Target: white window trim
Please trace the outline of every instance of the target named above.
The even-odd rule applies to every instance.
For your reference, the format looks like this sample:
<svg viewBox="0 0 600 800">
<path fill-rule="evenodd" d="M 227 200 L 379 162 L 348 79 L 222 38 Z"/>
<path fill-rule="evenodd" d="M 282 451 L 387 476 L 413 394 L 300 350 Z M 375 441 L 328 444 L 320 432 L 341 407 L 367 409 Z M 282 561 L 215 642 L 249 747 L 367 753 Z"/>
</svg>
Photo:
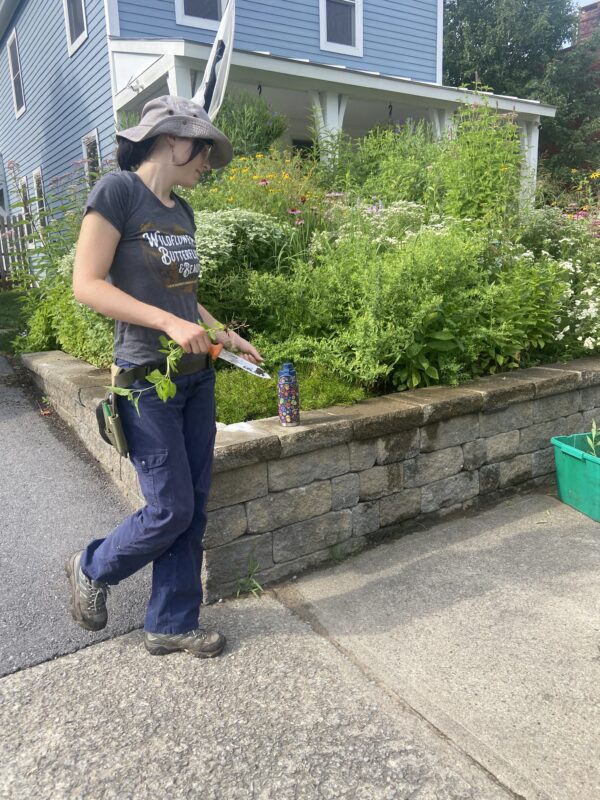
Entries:
<svg viewBox="0 0 600 800">
<path fill-rule="evenodd" d="M 100 169 L 101 161 L 100 145 L 99 143 L 98 128 L 93 129 L 81 138 L 82 151 L 86 176 L 89 182 L 90 175 L 89 174 L 89 170 L 88 157 L 86 149 L 86 143 L 92 139 L 95 139 L 98 156 L 98 164 Z"/>
<path fill-rule="evenodd" d="M 6 218 L 10 213 L 10 200 L 8 192 L 8 188 L 6 182 L 2 181 L 0 184 L 0 188 L 4 193 L 4 199 L 5 205 L 0 204 L 0 216 Z"/>
<path fill-rule="evenodd" d="M 29 188 L 27 176 L 22 176 L 19 181 L 18 188 L 19 186 L 19 200 L 21 211 L 24 214 L 31 211 L 31 198 L 29 192 Z M 25 186 L 27 197 L 27 204 L 28 208 L 26 209 L 25 205 L 23 202 L 23 195 L 22 190 Z"/>
<path fill-rule="evenodd" d="M 216 20 L 187 15 L 184 12 L 184 0 L 175 0 L 176 20 L 177 24 L 214 31 L 218 30 L 220 24 L 220 20 Z M 220 10 L 221 18 L 226 4 L 226 0 L 220 0 Z"/>
<path fill-rule="evenodd" d="M 68 53 L 70 57 L 77 51 L 88 37 L 86 6 L 85 0 L 81 0 L 82 6 L 84 26 L 84 30 L 75 41 L 71 42 L 71 36 L 67 0 L 63 0 L 63 7 L 65 22 L 65 28 L 67 40 Z"/>
<path fill-rule="evenodd" d="M 354 0 L 355 12 L 355 31 L 356 45 L 352 46 L 329 42 L 327 40 L 327 16 L 326 9 L 327 0 L 319 0 L 320 28 L 320 49 L 325 51 L 362 57 L 363 55 L 363 0 Z"/>
<path fill-rule="evenodd" d="M 7 53 L 11 78 L 11 87 L 16 117 L 18 120 L 26 110 L 25 92 L 20 57 L 19 45 L 18 44 L 16 28 L 15 28 L 8 39 L 7 46 Z M 13 41 L 16 41 L 17 58 L 19 67 L 19 73 L 23 98 L 23 105 L 19 110 L 17 107 L 17 103 L 15 91 L 14 78 L 10 53 L 10 46 Z"/>
<path fill-rule="evenodd" d="M 31 201 L 33 206 L 35 204 L 35 212 L 39 219 L 41 209 L 40 208 L 39 195 L 36 186 L 36 177 L 40 176 L 39 177 L 41 183 L 42 191 L 42 195 L 44 203 L 44 207 L 47 209 L 45 192 L 43 176 L 41 167 L 40 167 L 33 171 L 32 175 L 34 194 L 34 199 Z"/>
</svg>

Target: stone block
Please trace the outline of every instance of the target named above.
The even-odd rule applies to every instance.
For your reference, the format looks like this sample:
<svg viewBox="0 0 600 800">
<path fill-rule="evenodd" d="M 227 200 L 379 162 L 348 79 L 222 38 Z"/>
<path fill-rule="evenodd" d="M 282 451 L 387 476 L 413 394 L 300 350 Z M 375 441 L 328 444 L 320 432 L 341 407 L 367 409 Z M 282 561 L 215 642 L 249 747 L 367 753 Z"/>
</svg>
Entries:
<svg viewBox="0 0 600 800">
<path fill-rule="evenodd" d="M 379 438 L 377 441 L 377 464 L 383 465 L 404 460 L 415 457 L 420 452 L 420 427 Z"/>
<path fill-rule="evenodd" d="M 368 470 L 358 473 L 359 481 L 359 497 L 361 501 L 376 499 L 386 494 L 400 490 L 402 488 L 403 474 L 403 462 L 398 462 L 383 466 L 375 466 Z"/>
<path fill-rule="evenodd" d="M 404 400 L 399 394 L 395 394 L 363 401 L 353 406 L 347 407 L 333 407 L 327 410 L 340 419 L 351 420 L 353 432 L 353 438 L 357 440 L 371 439 L 421 426 L 424 416 L 422 407 Z"/>
<path fill-rule="evenodd" d="M 461 504 L 479 494 L 479 473 L 474 471 L 458 474 L 434 483 L 426 485 L 422 489 L 421 507 L 423 514 L 435 511 L 446 506 Z"/>
<path fill-rule="evenodd" d="M 258 533 L 274 530 L 307 519 L 324 514 L 331 510 L 331 484 L 329 480 L 312 484 L 306 487 L 301 487 L 271 494 L 248 502 L 246 508 L 248 520 L 248 529 L 250 533 Z"/>
<path fill-rule="evenodd" d="M 277 563 L 291 560 L 332 546 L 352 536 L 352 512 L 347 508 L 346 510 L 335 511 L 279 529 L 273 533 L 273 561 Z"/>
<path fill-rule="evenodd" d="M 564 418 L 556 420 L 549 420 L 529 427 L 520 431 L 520 443 L 519 448 L 521 453 L 528 453 L 544 449 L 549 446 L 551 437 L 558 435 L 567 435 L 566 431 L 567 427 L 566 420 Z"/>
<path fill-rule="evenodd" d="M 322 480 L 341 475 L 348 472 L 350 467 L 348 445 L 342 444 L 323 449 L 268 462 L 268 483 L 270 491 L 279 491 L 290 488 L 307 485 L 317 480 Z"/>
<path fill-rule="evenodd" d="M 543 450 L 533 453 L 532 460 L 532 473 L 533 477 L 537 477 L 550 474 L 555 472 L 555 468 L 554 447 L 551 446 Z"/>
<path fill-rule="evenodd" d="M 584 410 L 594 409 L 600 408 L 600 387 L 595 385 L 584 388 L 581 391 L 581 408 Z"/>
<path fill-rule="evenodd" d="M 479 418 L 476 413 L 426 425 L 421 430 L 421 453 L 429 452 L 437 450 L 441 450 L 470 441 L 479 439 Z"/>
<path fill-rule="evenodd" d="M 382 498 L 379 506 L 380 522 L 380 526 L 383 527 L 417 516 L 421 511 L 421 489 L 408 489 L 395 493 Z"/>
<path fill-rule="evenodd" d="M 568 362 L 560 362 L 544 365 L 546 368 L 559 369 L 570 372 L 576 372 L 580 375 L 579 386 L 582 388 L 600 385 L 600 359 L 596 355 L 591 357 L 585 357 Z"/>
<path fill-rule="evenodd" d="M 534 400 L 532 404 L 532 421 L 536 423 L 568 416 L 569 415 L 580 410 L 581 406 L 581 391 L 572 391 L 552 396 L 548 396 Z"/>
<path fill-rule="evenodd" d="M 489 465 L 483 466 L 480 470 L 480 493 L 483 494 L 515 484 L 523 482 L 532 478 L 533 464 L 533 455 L 531 453 L 518 456 L 510 460 Z"/>
<path fill-rule="evenodd" d="M 269 435 L 255 429 L 251 423 L 239 423 L 234 425 L 230 425 L 218 430 L 215 443 L 213 469 L 214 474 L 260 462 L 278 459 L 281 452 L 281 444 L 278 436 L 274 434 Z"/>
<path fill-rule="evenodd" d="M 332 510 L 336 510 L 354 507 L 359 501 L 359 476 L 355 473 L 349 473 L 342 476 L 333 478 L 331 482 L 332 498 Z"/>
<path fill-rule="evenodd" d="M 235 505 L 242 502 L 266 495 L 268 490 L 267 473 L 267 463 L 260 463 L 233 470 L 217 473 L 213 478 L 208 504 L 209 511 L 226 506 Z"/>
<path fill-rule="evenodd" d="M 372 501 L 370 502 L 360 503 L 352 509 L 353 529 L 353 536 L 357 536 L 361 537 L 378 530 L 380 526 L 379 501 Z"/>
<path fill-rule="evenodd" d="M 462 386 L 450 387 L 440 385 L 417 389 L 402 393 L 402 397 L 411 402 L 422 406 L 424 414 L 423 423 L 432 423 L 438 421 L 462 416 L 480 411 L 483 406 L 483 398 L 481 393 Z"/>
<path fill-rule="evenodd" d="M 533 383 L 536 398 L 550 395 L 554 395 L 569 391 L 573 389 L 578 389 L 581 378 L 580 372 L 560 369 L 550 368 L 544 366 L 516 370 L 513 374 L 514 378 L 529 383 Z"/>
<path fill-rule="evenodd" d="M 349 420 L 330 413 L 332 409 L 301 412 L 301 425 L 292 427 L 285 427 L 280 425 L 278 417 L 274 417 L 252 422 L 252 429 L 269 436 L 276 435 L 280 441 L 281 453 L 281 458 L 331 447 L 336 445 L 350 442 L 353 437 L 352 424 Z"/>
<path fill-rule="evenodd" d="M 578 412 L 567 417 L 564 422 L 564 435 L 571 435 L 571 434 L 583 432 L 584 429 L 583 424 L 583 412 Z"/>
<path fill-rule="evenodd" d="M 486 439 L 479 439 L 474 441 L 465 443 L 462 447 L 463 453 L 463 461 L 464 469 L 469 471 L 478 469 L 487 461 L 487 456 Z"/>
<path fill-rule="evenodd" d="M 409 487 L 418 487 L 450 476 L 459 472 L 463 469 L 463 453 L 461 447 L 454 447 L 421 455 L 412 460 L 404 462 L 404 486 Z"/>
<path fill-rule="evenodd" d="M 482 411 L 488 411 L 503 409 L 515 403 L 522 403 L 535 397 L 535 389 L 533 384 L 514 378 L 514 372 L 474 379 L 461 384 L 462 388 L 480 393 L 482 397 Z"/>
<path fill-rule="evenodd" d="M 485 413 L 480 415 L 480 433 L 481 437 L 486 438 L 512 430 L 525 428 L 531 425 L 533 420 L 532 411 L 532 402 L 515 403 L 504 409 Z"/>
<path fill-rule="evenodd" d="M 485 440 L 487 457 L 487 462 L 492 463 L 514 457 L 520 453 L 520 434 L 519 430 L 514 430 L 492 436 Z"/>
<path fill-rule="evenodd" d="M 349 443 L 350 469 L 354 471 L 366 470 L 375 465 L 378 455 L 378 444 L 376 439 L 368 440 L 353 441 Z"/>
<path fill-rule="evenodd" d="M 208 513 L 207 525 L 204 538 L 204 547 L 207 549 L 224 545 L 238 538 L 246 533 L 247 527 L 247 519 L 244 505 L 240 504 L 234 506 L 230 506 L 215 510 Z"/>
<path fill-rule="evenodd" d="M 591 432 L 592 422 L 595 421 L 598 429 L 600 429 L 600 408 L 592 408 L 582 413 L 581 429 L 582 430 L 578 432 Z"/>
<path fill-rule="evenodd" d="M 257 536 L 245 536 L 230 543 L 207 550 L 205 556 L 205 584 L 210 591 L 222 585 L 235 582 L 246 577 L 253 562 L 257 565 L 256 572 L 270 568 L 274 564 L 272 556 L 273 551 L 272 534 L 268 533 Z"/>
</svg>

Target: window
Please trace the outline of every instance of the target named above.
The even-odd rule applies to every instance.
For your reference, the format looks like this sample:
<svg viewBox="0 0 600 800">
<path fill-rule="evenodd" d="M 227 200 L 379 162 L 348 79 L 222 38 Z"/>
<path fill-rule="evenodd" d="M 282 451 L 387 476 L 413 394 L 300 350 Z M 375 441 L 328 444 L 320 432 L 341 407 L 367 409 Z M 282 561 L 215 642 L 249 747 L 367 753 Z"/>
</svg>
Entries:
<svg viewBox="0 0 600 800">
<path fill-rule="evenodd" d="M 24 230 L 25 235 L 30 236 L 33 232 L 33 228 L 31 220 L 30 200 L 28 184 L 26 177 L 22 177 L 19 183 L 19 194 L 21 202 L 21 213 L 25 221 Z M 31 248 L 34 244 L 29 240 L 26 245 Z"/>
<path fill-rule="evenodd" d="M 46 205 L 41 167 L 33 172 L 34 196 L 33 201 L 35 205 L 36 214 L 41 225 L 46 224 Z"/>
<path fill-rule="evenodd" d="M 97 128 L 82 138 L 82 146 L 85 170 L 88 182 L 91 187 L 99 177 L 100 167 L 100 152 Z"/>
<path fill-rule="evenodd" d="M 16 31 L 15 29 L 8 40 L 8 55 L 12 84 L 14 105 L 17 118 L 21 116 L 26 109 L 24 95 L 20 61 Z"/>
<path fill-rule="evenodd" d="M 85 9 L 85 0 L 63 0 L 68 49 L 69 55 L 72 55 L 83 43 L 88 38 Z"/>
<path fill-rule="evenodd" d="M 8 196 L 5 185 L 0 185 L 0 216 L 5 217 L 8 215 L 8 206 L 7 208 L 8 200 Z"/>
<path fill-rule="evenodd" d="M 362 56 L 363 52 L 363 0 L 320 0 L 321 49 L 344 54 Z"/>
<path fill-rule="evenodd" d="M 176 20 L 177 24 L 199 27 L 211 30 L 217 30 L 224 8 L 226 5 L 226 0 L 176 0 Z"/>
</svg>

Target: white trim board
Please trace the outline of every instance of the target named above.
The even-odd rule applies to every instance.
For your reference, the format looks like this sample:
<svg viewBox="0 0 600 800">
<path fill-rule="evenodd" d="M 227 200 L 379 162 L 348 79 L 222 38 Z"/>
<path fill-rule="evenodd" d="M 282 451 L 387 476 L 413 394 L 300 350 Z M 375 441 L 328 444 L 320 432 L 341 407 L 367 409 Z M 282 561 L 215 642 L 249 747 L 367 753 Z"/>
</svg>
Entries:
<svg viewBox="0 0 600 800">
<path fill-rule="evenodd" d="M 555 117 L 556 108 L 538 101 L 499 95 L 484 92 L 476 93 L 471 90 L 440 85 L 397 76 L 382 75 L 356 69 L 344 68 L 301 60 L 235 49 L 232 54 L 232 80 L 239 80 L 245 71 L 252 71 L 251 79 L 271 81 L 273 85 L 308 90 L 312 89 L 337 91 L 348 95 L 352 88 L 363 90 L 366 95 L 372 92 L 395 95 L 403 95 L 421 100 L 431 106 L 432 102 L 452 106 L 460 102 L 478 103 L 482 95 L 499 111 L 515 112 L 521 115 Z M 185 57 L 194 62 L 200 61 L 207 62 L 211 46 L 182 40 L 142 41 L 137 40 L 109 41 L 112 52 L 151 53 Z M 126 106 L 136 94 L 123 90 L 116 97 L 117 109 Z M 160 58 L 147 72 L 151 72 L 154 67 L 164 75 L 164 67 Z M 149 88 L 144 74 L 144 84 L 138 91 Z M 197 63 L 191 63 L 190 67 L 197 68 Z"/>
<path fill-rule="evenodd" d="M 444 34 L 444 0 L 438 0 L 437 11 L 437 27 L 436 72 L 436 77 L 438 85 L 443 85 L 443 56 Z"/>
<path fill-rule="evenodd" d="M 73 41 L 71 41 L 71 34 L 68 10 L 68 0 L 63 0 L 63 9 L 65 24 L 65 31 L 67 42 L 67 46 L 69 57 L 71 57 L 83 44 L 87 40 L 88 35 L 86 4 L 85 0 L 80 0 L 83 17 L 83 32 Z"/>
</svg>

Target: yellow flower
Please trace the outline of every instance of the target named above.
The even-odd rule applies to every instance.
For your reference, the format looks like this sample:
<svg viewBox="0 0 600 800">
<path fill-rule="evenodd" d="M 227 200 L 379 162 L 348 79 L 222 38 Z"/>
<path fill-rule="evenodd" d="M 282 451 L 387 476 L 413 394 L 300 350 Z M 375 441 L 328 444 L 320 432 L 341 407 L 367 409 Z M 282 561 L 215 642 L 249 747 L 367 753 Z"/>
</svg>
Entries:
<svg viewBox="0 0 600 800">
<path fill-rule="evenodd" d="M 257 153 L 255 157 L 256 159 L 260 159 L 264 158 L 264 155 L 260 153 Z"/>
<path fill-rule="evenodd" d="M 228 196 L 227 198 L 228 202 L 232 202 L 234 201 L 234 197 L 232 196 Z"/>
<path fill-rule="evenodd" d="M 236 176 L 233 175 L 229 176 L 229 181 L 235 181 L 235 177 Z"/>
<path fill-rule="evenodd" d="M 260 178 L 260 176 L 258 175 L 253 175 L 252 178 L 254 180 L 259 180 Z"/>
<path fill-rule="evenodd" d="M 596 179 L 600 178 L 600 171 L 595 171 L 591 173 L 590 177 L 595 180 Z"/>
<path fill-rule="evenodd" d="M 243 162 L 247 160 L 247 157 L 239 157 L 239 159 L 238 160 Z"/>
<path fill-rule="evenodd" d="M 572 175 L 573 174 L 577 173 L 577 169 L 573 168 L 571 170 Z"/>
<path fill-rule="evenodd" d="M 210 189 L 210 193 L 217 193 L 219 191 L 218 188 L 215 187 Z"/>
<path fill-rule="evenodd" d="M 290 175 L 286 172 L 284 172 L 282 176 L 284 180 L 288 180 L 290 179 Z"/>
<path fill-rule="evenodd" d="M 248 167 L 246 167 L 241 170 L 242 175 L 243 174 L 247 174 L 250 171 Z"/>
</svg>

